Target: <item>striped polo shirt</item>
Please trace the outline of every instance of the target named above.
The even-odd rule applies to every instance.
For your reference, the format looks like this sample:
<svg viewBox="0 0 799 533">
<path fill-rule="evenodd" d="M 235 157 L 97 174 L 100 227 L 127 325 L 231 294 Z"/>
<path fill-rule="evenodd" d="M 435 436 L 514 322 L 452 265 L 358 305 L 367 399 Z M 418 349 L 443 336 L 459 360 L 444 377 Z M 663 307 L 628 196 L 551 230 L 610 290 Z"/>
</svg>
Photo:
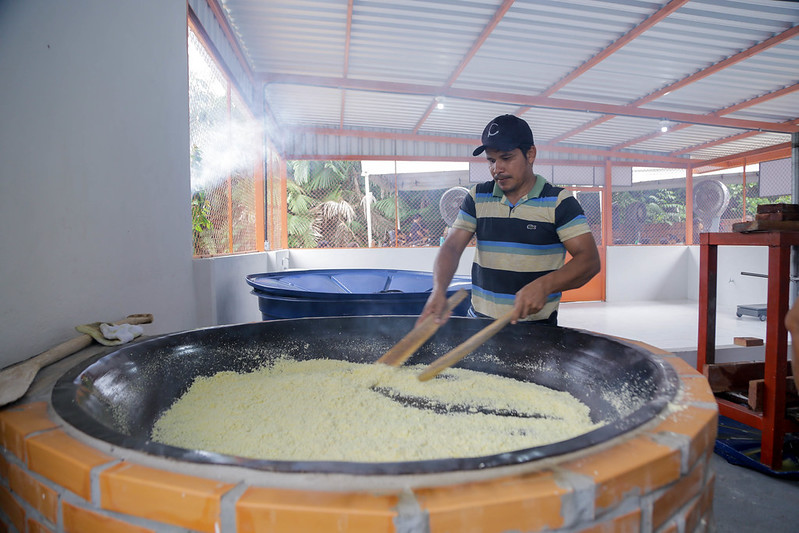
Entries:
<svg viewBox="0 0 799 533">
<path fill-rule="evenodd" d="M 515 206 L 511 206 L 501 189 L 492 180 L 472 187 L 469 195 L 465 197 L 453 227 L 476 233 L 476 250 L 472 267 L 472 305 L 477 312 L 496 318 L 510 310 L 513 306 L 516 292 L 532 281 L 563 266 L 565 260 L 566 250 L 562 242 L 590 231 L 582 207 L 568 190 L 551 185 L 541 175 L 536 175 L 535 185 L 527 195 L 521 198 Z M 562 293 L 550 294 L 545 307 L 537 313 L 529 316 L 524 320 L 544 320 L 558 307 Z"/>
</svg>

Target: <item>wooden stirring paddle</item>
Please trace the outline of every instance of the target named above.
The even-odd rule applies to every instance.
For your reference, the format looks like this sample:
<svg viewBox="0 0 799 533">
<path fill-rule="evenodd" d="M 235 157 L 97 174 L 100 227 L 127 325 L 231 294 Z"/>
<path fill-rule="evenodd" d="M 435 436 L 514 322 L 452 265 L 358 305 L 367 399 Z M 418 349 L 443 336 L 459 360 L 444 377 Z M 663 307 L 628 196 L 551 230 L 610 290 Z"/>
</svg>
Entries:
<svg viewBox="0 0 799 533">
<path fill-rule="evenodd" d="M 3 369 L 0 373 L 0 407 L 20 399 L 28 390 L 40 369 L 77 352 L 91 345 L 94 338 L 88 334 L 82 334 L 81 336 L 71 339 L 33 357 Z M 116 325 L 127 324 L 147 324 L 153 321 L 153 314 L 133 314 L 122 320 L 112 323 Z"/>
<path fill-rule="evenodd" d="M 421 381 L 426 381 L 431 379 L 447 368 L 451 367 L 493 336 L 512 320 L 514 309 L 512 309 L 499 318 L 444 355 L 434 361 L 421 372 L 417 378 Z"/>
<path fill-rule="evenodd" d="M 435 315 L 428 315 L 421 323 L 416 326 L 404 337 L 375 362 L 385 364 L 391 366 L 400 366 L 427 340 L 436 332 L 439 327 Z M 460 289 L 447 299 L 446 311 L 451 312 L 466 296 L 468 292 L 464 289 Z"/>
</svg>

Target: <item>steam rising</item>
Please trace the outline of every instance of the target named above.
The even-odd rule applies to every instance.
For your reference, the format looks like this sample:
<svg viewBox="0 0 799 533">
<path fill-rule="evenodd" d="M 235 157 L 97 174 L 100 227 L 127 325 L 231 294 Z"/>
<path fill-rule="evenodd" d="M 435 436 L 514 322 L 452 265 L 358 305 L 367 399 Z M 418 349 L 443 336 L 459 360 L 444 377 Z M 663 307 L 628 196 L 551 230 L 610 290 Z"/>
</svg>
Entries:
<svg viewBox="0 0 799 533">
<path fill-rule="evenodd" d="M 191 172 L 192 190 L 205 189 L 213 187 L 233 174 L 240 173 L 250 174 L 262 159 L 263 145 L 263 132 L 259 124 L 253 120 L 234 121 L 203 131 L 201 138 L 193 142 Z"/>
<path fill-rule="evenodd" d="M 263 132 L 259 123 L 247 116 L 244 103 L 231 86 L 213 59 L 190 28 L 188 37 L 191 171 L 192 192 L 213 187 L 235 173 L 250 174 L 262 160 L 263 144 Z"/>
</svg>

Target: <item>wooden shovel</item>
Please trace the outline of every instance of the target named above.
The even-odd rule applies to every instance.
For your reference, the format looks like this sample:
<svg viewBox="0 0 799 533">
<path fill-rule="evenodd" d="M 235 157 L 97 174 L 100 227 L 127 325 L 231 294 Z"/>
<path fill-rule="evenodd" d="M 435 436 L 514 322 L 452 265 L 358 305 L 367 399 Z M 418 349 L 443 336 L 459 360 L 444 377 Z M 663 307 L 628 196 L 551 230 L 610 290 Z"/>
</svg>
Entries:
<svg viewBox="0 0 799 533">
<path fill-rule="evenodd" d="M 90 335 L 84 334 L 60 344 L 27 360 L 4 369 L 0 370 L 0 407 L 12 402 L 23 396 L 30 386 L 38 372 L 41 368 L 62 359 L 87 347 L 92 343 L 93 339 Z M 154 320 L 152 314 L 135 314 L 113 323 L 114 325 L 125 324 L 141 324 L 150 323 Z"/>
<path fill-rule="evenodd" d="M 459 361 L 493 336 L 511 321 L 515 310 L 512 309 L 505 314 L 444 355 L 434 361 L 421 372 L 417 378 L 421 381 L 426 381 L 431 379 L 444 370 L 450 367 Z"/>
<path fill-rule="evenodd" d="M 420 324 L 415 327 L 404 337 L 375 362 L 386 364 L 392 366 L 400 366 L 427 340 L 436 332 L 439 327 L 435 315 L 428 315 Z M 447 301 L 446 310 L 450 312 L 466 297 L 467 293 L 466 289 L 460 289 L 449 297 Z"/>
</svg>

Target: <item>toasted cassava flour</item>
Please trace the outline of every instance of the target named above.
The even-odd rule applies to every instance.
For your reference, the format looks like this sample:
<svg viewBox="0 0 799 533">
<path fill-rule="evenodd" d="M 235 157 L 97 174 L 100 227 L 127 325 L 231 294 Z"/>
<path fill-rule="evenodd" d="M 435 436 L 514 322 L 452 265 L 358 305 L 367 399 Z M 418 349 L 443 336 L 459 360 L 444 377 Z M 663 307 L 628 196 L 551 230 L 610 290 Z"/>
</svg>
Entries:
<svg viewBox="0 0 799 533">
<path fill-rule="evenodd" d="M 422 366 L 392 367 L 380 364 L 360 364 L 337 360 L 318 359 L 305 361 L 279 360 L 268 366 L 245 375 L 229 371 L 195 379 L 189 390 L 162 415 L 153 428 L 152 439 L 165 444 L 258 459 L 318 461 L 392 462 L 484 456 L 543 445 L 575 437 L 599 426 L 590 420 L 589 408 L 569 394 L 530 383 L 464 369 L 449 369 L 432 381 L 420 382 L 416 377 Z"/>
</svg>

